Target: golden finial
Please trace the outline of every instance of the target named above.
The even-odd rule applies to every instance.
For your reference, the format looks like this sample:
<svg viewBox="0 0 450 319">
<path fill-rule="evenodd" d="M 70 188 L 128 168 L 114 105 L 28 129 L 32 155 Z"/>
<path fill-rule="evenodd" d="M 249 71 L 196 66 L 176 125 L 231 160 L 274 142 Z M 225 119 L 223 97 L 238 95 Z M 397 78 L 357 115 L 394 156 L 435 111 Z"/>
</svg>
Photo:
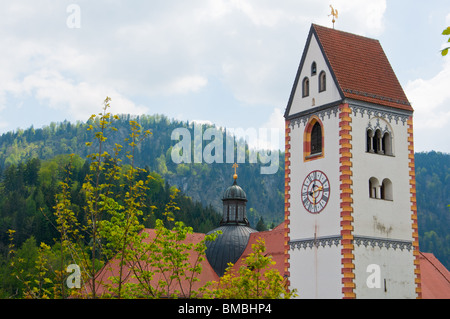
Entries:
<svg viewBox="0 0 450 319">
<path fill-rule="evenodd" d="M 231 167 L 233 167 L 235 171 L 233 176 L 234 180 L 236 180 L 238 176 L 237 175 L 237 171 L 236 171 L 238 167 L 238 164 L 236 163 Z"/>
<path fill-rule="evenodd" d="M 329 16 L 333 16 L 332 22 L 333 24 L 333 30 L 334 28 L 334 24 L 336 20 L 334 20 L 338 18 L 338 10 L 335 10 L 331 4 L 330 6 L 331 10 L 331 14 L 327 15 Z"/>
</svg>

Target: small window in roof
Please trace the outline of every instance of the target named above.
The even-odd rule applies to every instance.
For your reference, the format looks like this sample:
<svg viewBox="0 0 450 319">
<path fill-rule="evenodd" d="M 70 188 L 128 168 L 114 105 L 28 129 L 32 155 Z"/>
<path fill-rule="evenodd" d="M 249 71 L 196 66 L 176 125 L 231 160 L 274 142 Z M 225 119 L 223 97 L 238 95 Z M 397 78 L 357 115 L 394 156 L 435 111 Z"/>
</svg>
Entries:
<svg viewBox="0 0 450 319">
<path fill-rule="evenodd" d="M 316 62 L 313 62 L 311 66 L 311 76 L 318 74 L 317 73 L 317 67 Z"/>
<path fill-rule="evenodd" d="M 305 77 L 302 82 L 302 97 L 306 97 L 309 96 L 309 81 L 308 77 Z"/>
<path fill-rule="evenodd" d="M 326 90 L 326 73 L 323 71 L 321 71 L 319 75 L 319 92 L 322 92 Z"/>
</svg>

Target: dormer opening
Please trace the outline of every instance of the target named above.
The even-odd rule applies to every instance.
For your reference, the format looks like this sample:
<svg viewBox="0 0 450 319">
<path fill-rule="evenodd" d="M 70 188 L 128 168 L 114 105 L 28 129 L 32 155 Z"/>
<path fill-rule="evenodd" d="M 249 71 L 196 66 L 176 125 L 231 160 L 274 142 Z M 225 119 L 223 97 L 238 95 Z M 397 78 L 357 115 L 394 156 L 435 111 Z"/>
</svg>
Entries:
<svg viewBox="0 0 450 319">
<path fill-rule="evenodd" d="M 319 92 L 327 91 L 326 90 L 326 75 L 325 71 L 321 71 L 319 75 Z"/>
<path fill-rule="evenodd" d="M 314 61 L 311 66 L 311 76 L 313 76 L 317 74 L 317 66 L 315 61 Z"/>
<path fill-rule="evenodd" d="M 309 96 L 309 78 L 307 77 L 305 77 L 302 82 L 302 97 L 306 97 Z"/>
</svg>

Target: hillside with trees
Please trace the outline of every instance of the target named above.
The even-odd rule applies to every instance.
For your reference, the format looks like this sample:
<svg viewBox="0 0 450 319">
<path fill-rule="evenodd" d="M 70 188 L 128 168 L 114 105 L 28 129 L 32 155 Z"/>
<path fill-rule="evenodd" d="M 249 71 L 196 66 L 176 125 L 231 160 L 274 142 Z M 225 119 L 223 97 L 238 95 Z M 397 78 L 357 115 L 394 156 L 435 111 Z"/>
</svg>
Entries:
<svg viewBox="0 0 450 319">
<path fill-rule="evenodd" d="M 58 177 L 56 172 L 65 160 L 64 154 L 77 154 L 78 183 L 80 183 L 87 168 L 86 156 L 90 153 L 85 144 L 92 140 L 94 134 L 87 130 L 90 125 L 89 121 L 73 123 L 65 121 L 37 129 L 31 128 L 6 133 L 0 136 L 0 174 L 3 187 L 2 192 L 6 193 L 0 200 L 2 243 L 5 244 L 5 229 L 13 224 L 25 228 L 24 234 L 29 234 L 28 229 L 38 229 L 43 234 L 51 232 L 45 222 L 45 218 L 37 211 L 42 207 L 51 207 L 51 200 Z M 129 120 L 135 120 L 142 125 L 143 130 L 150 130 L 152 134 L 147 140 L 137 146 L 134 155 L 136 165 L 144 167 L 158 177 L 160 193 L 153 194 L 155 200 L 160 196 L 167 198 L 167 189 L 174 186 L 181 190 L 181 194 L 191 197 L 189 205 L 215 212 L 220 215 L 222 205 L 221 198 L 225 189 L 232 184 L 234 170 L 231 163 L 189 163 L 177 164 L 172 161 L 171 156 L 172 149 L 177 142 L 171 139 L 172 132 L 179 127 L 186 128 L 194 135 L 194 123 L 171 120 L 162 115 L 146 115 L 135 117 L 120 114 L 115 124 L 117 132 L 108 142 L 110 152 L 115 144 L 130 135 Z M 446 267 L 450 269 L 450 227 L 449 208 L 450 154 L 436 152 L 416 153 L 416 172 L 420 246 L 422 251 L 434 253 Z M 263 230 L 277 225 L 283 220 L 284 208 L 284 152 L 279 152 L 279 167 L 276 173 L 264 175 L 260 173 L 261 164 L 248 162 L 249 151 L 246 146 L 245 152 L 247 156 L 245 163 L 239 164 L 238 173 L 238 183 L 245 190 L 248 200 L 247 207 L 248 217 L 252 226 Z M 202 217 L 189 221 L 196 230 L 205 232 L 215 227 L 220 219 Z M 15 207 L 21 207 L 16 216 L 12 217 L 7 213 Z M 203 124 L 202 131 L 215 126 Z M 202 141 L 203 148 L 209 141 Z M 226 129 L 216 128 L 224 133 Z M 33 221 L 28 217 L 33 215 Z M 125 152 L 130 150 L 124 147 Z"/>
<path fill-rule="evenodd" d="M 120 130 L 114 125 L 119 118 L 108 113 L 109 103 L 108 97 L 105 101 L 104 112 L 91 117 L 87 130 L 94 133 L 92 140 L 84 144 L 90 151 L 85 160 L 75 154 L 57 155 L 48 161 L 35 158 L 17 164 L 10 164 L 3 170 L 0 180 L 0 224 L 8 238 L 3 239 L 0 254 L 0 298 L 27 298 L 38 299 L 78 297 L 99 298 L 172 298 L 213 297 L 227 298 L 229 290 L 242 281 L 255 298 L 289 298 L 291 294 L 286 291 L 285 279 L 275 270 L 268 270 L 265 266 L 272 263 L 271 256 L 261 256 L 265 249 L 263 241 L 257 253 L 258 266 L 250 263 L 241 267 L 245 270 L 251 267 L 257 275 L 261 273 L 271 274 L 268 279 L 241 276 L 233 279 L 233 287 L 220 287 L 214 282 L 205 282 L 198 287 L 194 287 L 202 270 L 201 263 L 205 259 L 206 241 L 214 240 L 217 234 L 207 235 L 197 243 L 186 241 L 188 235 L 192 235 L 194 231 L 205 232 L 218 225 L 219 215 L 209 206 L 205 208 L 182 194 L 177 188 L 171 187 L 156 173 L 136 165 L 135 158 L 139 147 L 152 133 L 133 120 L 129 120 L 129 133 L 123 144 L 115 143 L 113 148 L 108 148 L 108 139 Z M 114 268 L 119 272 L 107 278 L 112 283 L 105 282 L 101 274 Z M 144 228 L 151 228 L 155 233 L 151 240 Z M 125 144 L 129 150 L 123 153 Z M 75 272 L 67 277 L 69 271 Z"/>
<path fill-rule="evenodd" d="M 419 236 L 419 243 L 421 251 L 434 253 L 435 255 L 447 269 L 450 269 L 450 154 L 446 154 L 437 152 L 429 152 L 425 153 L 415 153 L 416 175 L 416 191 L 418 210 Z"/>
<path fill-rule="evenodd" d="M 211 205 L 220 213 L 222 209 L 222 195 L 226 188 L 233 183 L 233 163 L 187 163 L 177 164 L 172 161 L 171 156 L 172 149 L 177 142 L 171 139 L 172 132 L 178 128 L 187 128 L 194 138 L 194 123 L 175 121 L 161 115 L 132 117 L 128 115 L 120 115 L 115 124 L 117 131 L 108 143 L 109 151 L 113 148 L 115 143 L 121 143 L 129 134 L 129 121 L 134 120 L 140 123 L 144 130 L 150 130 L 153 134 L 144 142 L 138 145 L 134 154 L 136 165 L 157 173 L 172 186 L 176 186 L 183 193 L 206 206 Z M 48 160 L 58 155 L 65 154 L 76 154 L 85 159 L 89 152 L 85 145 L 92 140 L 93 133 L 88 131 L 89 123 L 71 123 L 66 121 L 58 124 L 52 123 L 48 126 L 38 129 L 31 128 L 14 132 L 9 132 L 0 136 L 0 172 L 13 164 L 17 165 L 33 158 Z M 262 216 L 267 225 L 278 224 L 283 220 L 284 200 L 284 153 L 279 152 L 279 168 L 275 174 L 260 175 L 261 164 L 248 162 L 249 153 L 248 146 L 244 146 L 246 155 L 245 163 L 239 163 L 238 176 L 238 183 L 246 191 L 248 199 L 248 216 L 252 225 L 256 225 Z M 203 124 L 203 131 L 214 126 Z M 129 147 L 124 146 L 124 152 L 129 151 Z M 209 141 L 201 141 L 204 147 Z"/>
</svg>

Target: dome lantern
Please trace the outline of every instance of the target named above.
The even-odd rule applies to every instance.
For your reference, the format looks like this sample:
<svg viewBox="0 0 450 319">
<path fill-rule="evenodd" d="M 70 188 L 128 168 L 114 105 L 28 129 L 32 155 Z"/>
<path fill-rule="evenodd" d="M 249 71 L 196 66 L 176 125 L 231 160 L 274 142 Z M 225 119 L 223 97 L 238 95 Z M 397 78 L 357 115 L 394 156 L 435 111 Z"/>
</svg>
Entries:
<svg viewBox="0 0 450 319">
<path fill-rule="evenodd" d="M 238 165 L 234 163 L 233 168 L 235 169 L 235 173 L 233 176 L 234 181 L 232 186 L 228 187 L 225 191 L 222 198 L 223 204 L 223 214 L 222 219 L 220 225 L 242 225 L 249 226 L 249 222 L 246 216 L 246 204 L 247 200 L 245 191 L 237 184 L 237 178 L 236 169 Z"/>
<path fill-rule="evenodd" d="M 235 263 L 241 256 L 247 246 L 251 233 L 258 232 L 249 226 L 249 222 L 246 217 L 246 204 L 247 200 L 245 192 L 241 187 L 237 185 L 237 176 L 236 169 L 238 165 L 234 163 L 233 167 L 235 170 L 233 177 L 234 181 L 232 185 L 226 189 L 222 197 L 223 205 L 223 217 L 220 223 L 220 227 L 213 230 L 208 233 L 209 234 L 219 231 L 221 231 L 215 241 L 206 241 L 206 257 L 209 262 L 219 277 L 223 276 L 229 263 Z"/>
</svg>

